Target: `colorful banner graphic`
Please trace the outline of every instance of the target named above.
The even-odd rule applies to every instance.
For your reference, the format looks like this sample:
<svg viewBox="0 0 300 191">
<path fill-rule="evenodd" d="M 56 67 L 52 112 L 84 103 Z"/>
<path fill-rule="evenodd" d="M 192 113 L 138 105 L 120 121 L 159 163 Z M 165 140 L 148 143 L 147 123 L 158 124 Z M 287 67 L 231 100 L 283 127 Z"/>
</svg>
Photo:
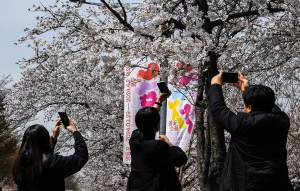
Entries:
<svg viewBox="0 0 300 191">
<path fill-rule="evenodd" d="M 167 107 L 167 115 L 166 134 L 170 141 L 175 145 L 181 147 L 185 151 L 186 151 L 192 132 L 194 128 L 195 120 L 195 106 L 190 103 L 194 103 L 197 95 L 197 91 L 191 91 L 191 85 L 197 85 L 198 72 L 190 66 L 186 67 L 184 62 L 177 62 L 174 66 L 180 69 L 184 66 L 184 74 L 176 79 L 169 79 L 169 83 L 168 88 L 172 91 L 172 95 L 169 97 Z"/>
<path fill-rule="evenodd" d="M 140 108 L 147 106 L 153 106 L 159 95 L 159 90 L 156 83 L 160 81 L 158 74 L 159 66 L 160 65 L 153 61 L 144 62 L 140 61 L 136 61 L 131 64 L 142 66 L 133 68 L 128 65 L 125 69 L 125 75 L 124 112 L 124 136 L 123 159 L 123 163 L 130 164 L 131 160 L 129 141 L 132 131 L 136 129 L 135 119 L 135 115 Z M 187 147 L 194 127 L 195 119 L 195 108 L 190 102 L 194 103 L 196 98 L 196 92 L 187 91 L 192 84 L 197 84 L 198 73 L 190 66 L 186 67 L 184 62 L 177 62 L 174 67 L 180 68 L 184 67 L 184 75 L 177 78 L 169 79 L 168 87 L 172 92 L 172 94 L 167 101 L 167 114 L 166 135 L 173 144 L 180 147 L 185 151 Z"/>
<path fill-rule="evenodd" d="M 131 160 L 129 141 L 132 131 L 136 129 L 135 119 L 135 115 L 140 108 L 148 106 L 153 106 L 159 95 L 159 90 L 157 86 L 157 82 L 159 82 L 159 75 L 158 77 L 159 66 L 156 62 L 152 61 L 144 61 L 139 60 L 131 63 L 133 66 L 138 65 L 142 67 L 134 67 L 126 66 L 125 71 L 124 106 L 124 135 L 123 158 L 123 163 L 130 164 Z"/>
</svg>

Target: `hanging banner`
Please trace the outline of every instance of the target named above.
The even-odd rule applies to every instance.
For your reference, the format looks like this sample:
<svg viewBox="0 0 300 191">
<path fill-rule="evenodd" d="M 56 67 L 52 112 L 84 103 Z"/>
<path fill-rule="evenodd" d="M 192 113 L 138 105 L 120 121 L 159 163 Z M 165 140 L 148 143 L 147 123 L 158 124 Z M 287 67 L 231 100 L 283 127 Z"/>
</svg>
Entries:
<svg viewBox="0 0 300 191">
<path fill-rule="evenodd" d="M 137 128 L 135 122 L 135 116 L 138 110 L 143 107 L 149 106 L 153 106 L 159 95 L 159 90 L 157 86 L 157 82 L 159 82 L 158 72 L 160 68 L 158 64 L 153 61 L 148 61 L 138 60 L 131 63 L 131 66 L 135 66 L 133 67 L 127 66 L 125 68 L 125 72 L 124 105 L 124 134 L 123 157 L 123 164 L 131 164 L 131 156 L 130 151 L 129 140 L 131 136 L 132 131 Z M 136 66 L 141 66 L 139 67 L 135 67 Z"/>
<path fill-rule="evenodd" d="M 179 69 L 184 68 L 183 75 L 173 79 L 169 79 L 169 88 L 172 92 L 172 94 L 167 101 L 168 101 L 167 106 L 167 115 L 166 134 L 170 141 L 175 145 L 181 148 L 186 151 L 195 123 L 195 106 L 190 103 L 195 103 L 197 92 L 191 90 L 191 85 L 197 85 L 198 73 L 192 66 L 185 66 L 185 62 L 178 62 L 174 65 Z"/>
</svg>

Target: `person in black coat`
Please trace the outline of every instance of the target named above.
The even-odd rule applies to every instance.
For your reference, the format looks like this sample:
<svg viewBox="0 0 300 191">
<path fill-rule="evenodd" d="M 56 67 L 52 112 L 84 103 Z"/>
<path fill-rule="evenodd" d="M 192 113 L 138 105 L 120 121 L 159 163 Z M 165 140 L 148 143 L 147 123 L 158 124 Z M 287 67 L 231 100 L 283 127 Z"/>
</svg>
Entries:
<svg viewBox="0 0 300 191">
<path fill-rule="evenodd" d="M 226 107 L 222 91 L 223 79 L 222 81 L 223 70 L 219 74 L 212 78 L 211 85 L 208 92 L 208 97 L 210 110 L 216 122 L 226 129 L 231 135 L 231 139 L 228 151 L 225 159 L 220 190 L 249 191 L 289 191 L 294 190 L 288 176 L 288 170 L 286 161 L 287 157 L 286 143 L 290 124 L 289 117 L 275 105 L 275 95 L 273 90 L 267 86 L 259 85 L 249 85 L 249 81 L 239 72 L 239 78 L 238 83 L 234 85 L 241 90 L 244 102 L 244 112 L 239 112 L 236 114 Z"/>
<path fill-rule="evenodd" d="M 187 157 L 181 148 L 173 145 L 165 135 L 159 135 L 157 140 L 155 140 L 155 135 L 159 130 L 159 124 L 160 120 L 159 111 L 161 104 L 167 97 L 165 94 L 160 94 L 160 96 L 154 106 L 155 107 L 145 107 L 140 109 L 135 116 L 136 125 L 138 129 L 134 130 L 129 141 L 131 152 L 131 170 L 127 185 L 127 191 L 181 191 L 181 185 L 176 174 L 175 168 L 184 165 L 187 161 Z"/>
<path fill-rule="evenodd" d="M 41 125 L 32 125 L 25 131 L 20 149 L 14 161 L 12 174 L 14 182 L 16 183 L 19 191 L 64 191 L 65 187 L 64 178 L 65 178 L 77 172 L 85 165 L 88 160 L 88 152 L 86 144 L 83 138 L 70 118 L 70 125 L 66 127 L 73 135 L 75 142 L 75 153 L 70 156 L 64 156 L 53 154 L 55 145 L 60 131 L 61 120 L 56 122 L 53 128 L 53 135 L 50 137 L 47 129 Z"/>
</svg>

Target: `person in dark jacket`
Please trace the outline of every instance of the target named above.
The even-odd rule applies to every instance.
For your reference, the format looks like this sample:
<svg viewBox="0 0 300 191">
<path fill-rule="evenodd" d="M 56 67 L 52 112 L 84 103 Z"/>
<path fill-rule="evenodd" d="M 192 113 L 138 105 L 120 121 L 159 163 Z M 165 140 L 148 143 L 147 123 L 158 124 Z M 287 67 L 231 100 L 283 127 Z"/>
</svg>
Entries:
<svg viewBox="0 0 300 191">
<path fill-rule="evenodd" d="M 175 168 L 184 165 L 187 161 L 187 157 L 181 148 L 173 145 L 165 135 L 159 135 L 157 140 L 155 140 L 155 135 L 159 130 L 160 124 L 160 118 L 159 111 L 161 104 L 167 97 L 165 94 L 161 94 L 154 106 L 141 108 L 137 113 L 135 117 L 136 125 L 138 129 L 134 130 L 129 141 L 131 152 L 131 170 L 127 185 L 127 191 L 181 191 L 181 185 L 176 174 Z"/>
<path fill-rule="evenodd" d="M 75 142 L 75 153 L 70 156 L 64 156 L 53 154 L 55 145 L 60 131 L 61 120 L 58 120 L 53 127 L 53 135 L 50 137 L 47 129 L 41 125 L 33 125 L 27 128 L 22 139 L 22 143 L 13 165 L 13 169 L 12 173 L 14 182 L 16 183 L 19 191 L 64 191 L 65 187 L 64 178 L 65 178 L 77 172 L 85 165 L 88 160 L 88 152 L 86 144 L 83 138 L 70 118 L 70 125 L 66 127 L 73 135 Z"/>
<path fill-rule="evenodd" d="M 222 80 L 223 70 L 219 74 L 212 78 L 210 87 L 208 93 L 208 97 L 210 110 L 216 122 L 226 129 L 231 135 L 231 139 L 228 151 L 225 159 L 220 190 L 249 191 L 287 191 L 294 190 L 288 176 L 288 170 L 286 161 L 287 157 L 286 143 L 290 124 L 289 117 L 275 105 L 275 95 L 273 90 L 267 86 L 259 85 L 249 85 L 249 81 L 239 72 L 239 78 L 238 83 L 234 85 L 241 90 L 244 102 L 244 112 L 239 112 L 236 114 L 226 107 L 222 91 L 223 80 Z"/>
</svg>

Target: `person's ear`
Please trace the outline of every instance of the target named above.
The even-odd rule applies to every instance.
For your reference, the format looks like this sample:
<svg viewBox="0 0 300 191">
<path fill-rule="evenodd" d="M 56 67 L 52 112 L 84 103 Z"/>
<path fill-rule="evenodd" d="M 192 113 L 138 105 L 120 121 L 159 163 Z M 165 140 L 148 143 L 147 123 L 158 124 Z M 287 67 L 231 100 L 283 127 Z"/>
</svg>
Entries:
<svg viewBox="0 0 300 191">
<path fill-rule="evenodd" d="M 250 103 L 247 107 L 244 103 L 244 112 L 249 114 L 249 113 L 253 112 L 252 107 L 252 106 Z"/>
</svg>

